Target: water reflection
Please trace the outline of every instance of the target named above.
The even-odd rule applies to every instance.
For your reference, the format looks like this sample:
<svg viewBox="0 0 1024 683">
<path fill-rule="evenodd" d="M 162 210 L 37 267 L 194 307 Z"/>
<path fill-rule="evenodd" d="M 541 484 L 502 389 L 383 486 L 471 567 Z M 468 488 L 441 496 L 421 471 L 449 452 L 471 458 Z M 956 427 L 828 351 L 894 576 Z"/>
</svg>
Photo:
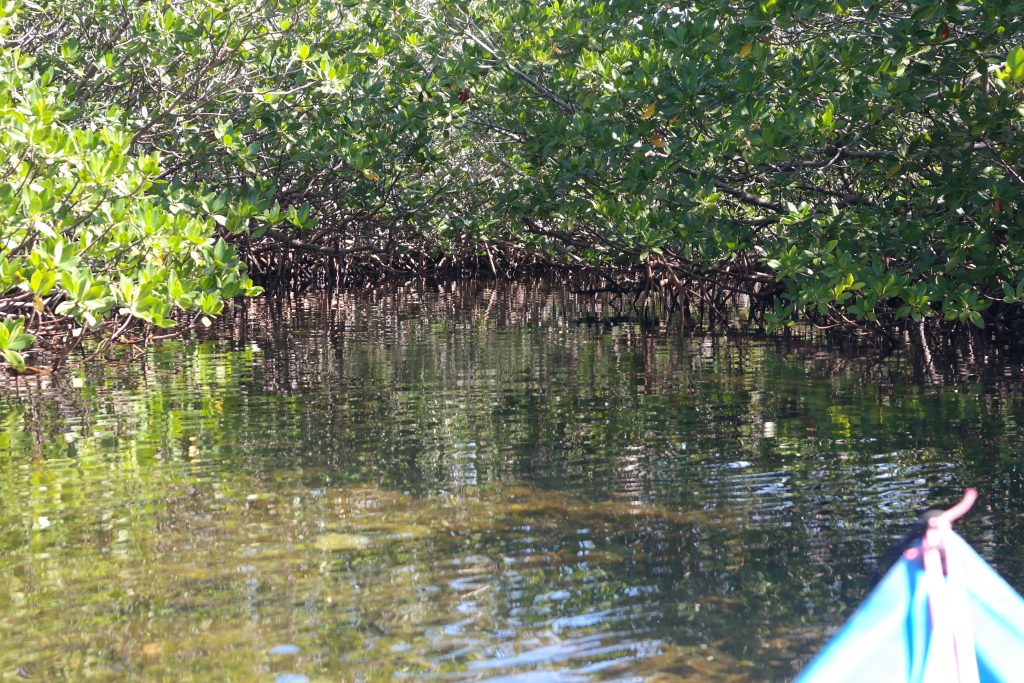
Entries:
<svg viewBox="0 0 1024 683">
<path fill-rule="evenodd" d="M 42 680 L 372 680 L 440 678 L 458 680 L 783 680 L 791 676 L 864 594 L 876 557 L 922 504 L 950 500 L 969 482 L 986 496 L 962 531 L 1017 587 L 1022 585 L 1019 365 L 1001 349 L 941 366 L 934 348 L 926 374 L 913 357 L 823 350 L 820 345 L 685 337 L 629 325 L 580 324 L 607 313 L 607 304 L 539 284 L 493 288 L 477 286 L 260 302 L 223 321 L 210 341 L 163 343 L 147 351 L 142 364 L 91 366 L 80 375 L 9 384 L 0 408 L 0 673 Z"/>
</svg>

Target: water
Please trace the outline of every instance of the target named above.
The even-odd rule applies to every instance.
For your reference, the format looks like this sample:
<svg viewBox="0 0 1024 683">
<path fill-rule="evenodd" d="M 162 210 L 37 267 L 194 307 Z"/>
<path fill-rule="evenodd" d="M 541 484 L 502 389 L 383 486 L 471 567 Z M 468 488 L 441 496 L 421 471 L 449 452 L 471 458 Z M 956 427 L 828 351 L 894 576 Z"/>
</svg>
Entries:
<svg viewBox="0 0 1024 683">
<path fill-rule="evenodd" d="M 219 325 L 209 340 L 160 342 L 135 359 L 92 365 L 72 376 L 6 383 L 0 401 L 0 675 L 38 680 L 355 681 L 410 679 L 525 681 L 757 681 L 790 679 L 863 598 L 877 558 L 924 504 L 953 502 L 966 485 L 978 485 L 983 498 L 958 529 L 1015 587 L 1024 587 L 1021 457 L 1024 419 L 1019 362 L 996 348 L 924 366 L 909 356 L 829 349 L 813 344 L 683 337 L 664 330 L 580 323 L 611 310 L 553 287 L 537 284 L 490 288 L 481 286 L 258 303 Z"/>
</svg>

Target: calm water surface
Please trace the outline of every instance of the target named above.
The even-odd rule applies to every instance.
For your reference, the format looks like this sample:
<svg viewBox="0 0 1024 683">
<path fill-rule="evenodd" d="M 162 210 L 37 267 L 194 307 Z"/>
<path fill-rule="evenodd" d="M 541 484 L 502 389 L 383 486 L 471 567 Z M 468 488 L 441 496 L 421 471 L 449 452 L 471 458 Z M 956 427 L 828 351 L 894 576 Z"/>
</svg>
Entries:
<svg viewBox="0 0 1024 683">
<path fill-rule="evenodd" d="M 953 502 L 965 485 L 978 485 L 983 498 L 959 530 L 1015 587 L 1024 588 L 1024 499 L 1021 495 L 1024 409 L 1020 362 L 992 349 L 927 367 L 913 357 L 843 352 L 805 344 L 686 337 L 633 325 L 586 325 L 601 305 L 540 284 L 258 302 L 215 330 L 214 340 L 162 342 L 133 362 L 98 364 L 56 379 L 4 384 L 0 400 L 0 676 L 36 680 L 359 681 L 404 679 L 526 681 L 786 681 L 817 650 L 866 593 L 875 560 L 923 505 Z"/>
</svg>

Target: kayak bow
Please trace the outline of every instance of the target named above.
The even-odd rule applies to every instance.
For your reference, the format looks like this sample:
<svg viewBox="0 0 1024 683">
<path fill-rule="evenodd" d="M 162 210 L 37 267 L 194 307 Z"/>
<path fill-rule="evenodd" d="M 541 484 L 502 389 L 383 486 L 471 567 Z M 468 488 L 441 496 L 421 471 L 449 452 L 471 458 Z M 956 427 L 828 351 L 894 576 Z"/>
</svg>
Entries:
<svg viewBox="0 0 1024 683">
<path fill-rule="evenodd" d="M 1024 601 L 951 527 L 951 523 L 969 509 L 977 494 L 969 488 L 960 504 L 929 520 L 925 536 L 902 555 L 844 626 L 797 678 L 795 683 L 839 683 L 861 681 L 872 683 L 993 683 L 1024 682 Z"/>
</svg>

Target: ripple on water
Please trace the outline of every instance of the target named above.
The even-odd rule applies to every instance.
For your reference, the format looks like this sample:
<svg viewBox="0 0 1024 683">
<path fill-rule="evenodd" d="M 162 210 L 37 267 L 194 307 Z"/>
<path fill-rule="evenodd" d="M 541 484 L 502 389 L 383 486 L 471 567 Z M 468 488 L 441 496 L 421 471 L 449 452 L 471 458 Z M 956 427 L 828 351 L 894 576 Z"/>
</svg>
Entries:
<svg viewBox="0 0 1024 683">
<path fill-rule="evenodd" d="M 965 482 L 981 486 L 984 506 L 961 528 L 1016 586 L 1024 580 L 1024 537 L 1019 534 L 1024 498 L 1018 467 L 1024 409 L 1018 375 L 996 369 L 964 393 L 916 383 L 914 370 L 900 360 L 852 357 L 804 345 L 679 337 L 630 325 L 590 326 L 571 322 L 600 314 L 605 302 L 542 286 L 472 287 L 260 302 L 218 328 L 224 341 L 171 341 L 150 346 L 142 364 L 90 364 L 74 384 L 53 379 L 0 392 L 0 621 L 0 670 L 43 680 L 334 680 L 337 676 L 469 680 L 787 680 L 863 596 L 875 559 L 922 506 L 954 499 Z"/>
</svg>

